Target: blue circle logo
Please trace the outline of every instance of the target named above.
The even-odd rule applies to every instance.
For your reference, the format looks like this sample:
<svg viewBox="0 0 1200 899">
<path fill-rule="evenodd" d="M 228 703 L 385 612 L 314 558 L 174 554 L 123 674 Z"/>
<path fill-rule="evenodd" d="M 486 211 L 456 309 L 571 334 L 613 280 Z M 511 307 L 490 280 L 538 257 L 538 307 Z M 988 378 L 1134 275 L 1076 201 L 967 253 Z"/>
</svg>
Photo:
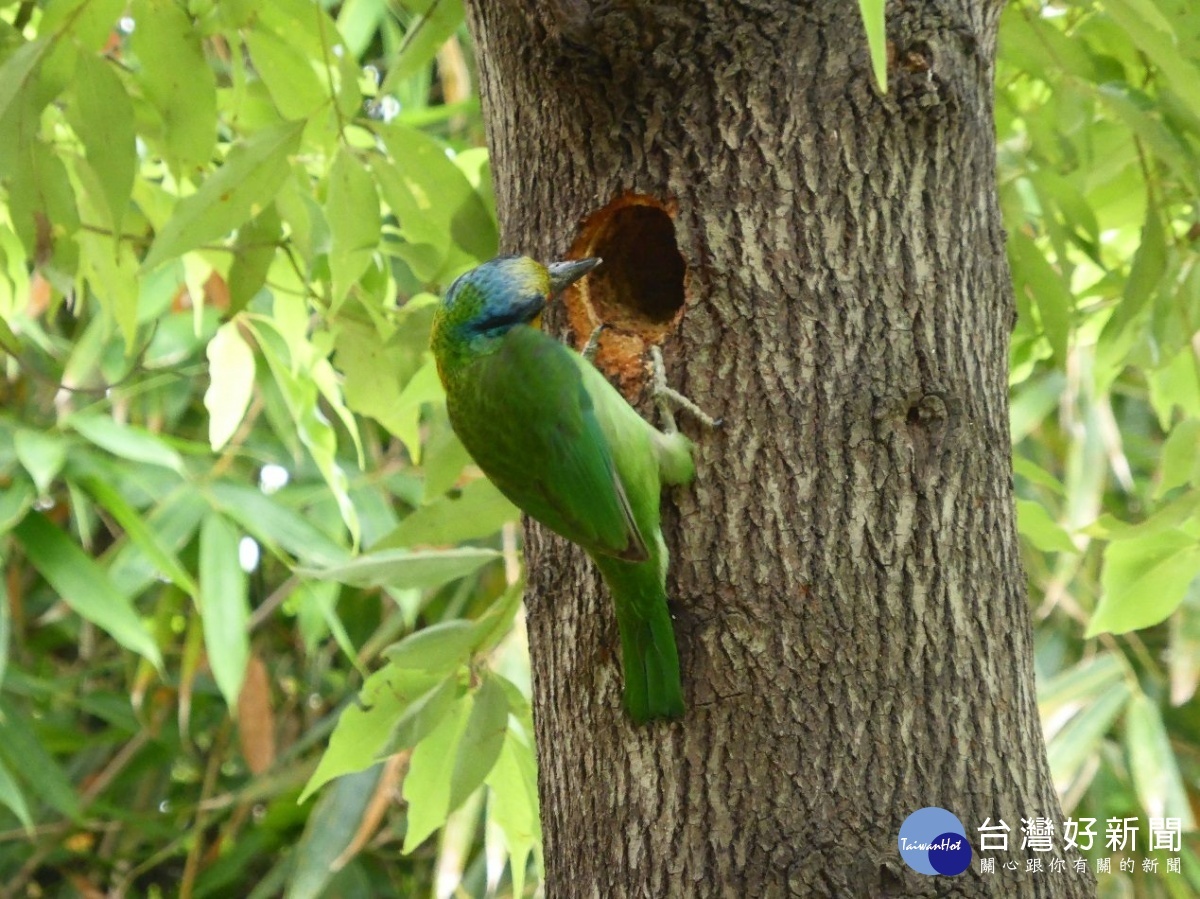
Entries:
<svg viewBox="0 0 1200 899">
<path fill-rule="evenodd" d="M 970 865 L 973 854 L 966 837 L 966 831 L 958 818 L 947 810 L 937 807 L 925 807 L 909 815 L 901 826 L 898 842 L 901 858 L 911 868 L 921 874 L 954 876 L 963 873 Z"/>
</svg>

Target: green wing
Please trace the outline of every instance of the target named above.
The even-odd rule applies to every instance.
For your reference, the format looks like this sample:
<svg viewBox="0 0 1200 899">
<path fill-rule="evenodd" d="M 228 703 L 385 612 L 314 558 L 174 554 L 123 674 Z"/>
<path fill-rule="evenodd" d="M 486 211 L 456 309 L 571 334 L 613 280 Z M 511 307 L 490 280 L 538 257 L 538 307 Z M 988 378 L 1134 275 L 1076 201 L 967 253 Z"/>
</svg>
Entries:
<svg viewBox="0 0 1200 899">
<path fill-rule="evenodd" d="M 470 362 L 447 395 L 452 425 L 476 463 L 511 501 L 541 523 L 591 552 L 637 561 L 649 558 L 646 543 L 637 526 L 576 360 L 567 348 L 534 328 L 518 325 L 501 338 L 499 348 Z"/>
</svg>

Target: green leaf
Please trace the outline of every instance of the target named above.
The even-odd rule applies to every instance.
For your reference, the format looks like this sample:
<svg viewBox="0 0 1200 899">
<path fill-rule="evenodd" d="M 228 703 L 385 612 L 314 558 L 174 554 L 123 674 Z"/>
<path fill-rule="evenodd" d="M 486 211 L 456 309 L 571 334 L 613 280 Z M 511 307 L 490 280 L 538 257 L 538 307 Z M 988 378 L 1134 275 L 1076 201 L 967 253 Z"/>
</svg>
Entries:
<svg viewBox="0 0 1200 899">
<path fill-rule="evenodd" d="M 1176 45 L 1177 38 L 1171 25 L 1152 0 L 1105 0 L 1104 9 L 1165 76 L 1165 80 L 1187 105 L 1194 116 L 1200 116 L 1200 92 L 1197 88 L 1197 82 L 1200 78 L 1200 70 L 1193 61 L 1184 59 Z"/>
<path fill-rule="evenodd" d="M 1129 686 L 1122 680 L 1094 701 L 1085 705 L 1048 741 L 1047 752 L 1054 784 L 1060 793 L 1065 792 L 1080 774 L 1088 760 L 1099 750 L 1101 744 L 1112 725 L 1126 705 L 1130 696 Z"/>
<path fill-rule="evenodd" d="M 354 153 L 344 146 L 339 149 L 329 175 L 328 197 L 325 210 L 332 238 L 329 261 L 332 283 L 332 298 L 334 310 L 342 302 L 353 285 L 367 269 L 379 243 L 381 223 L 378 198 L 373 178 Z"/>
<path fill-rule="evenodd" d="M 236 710 L 250 655 L 249 626 L 250 611 L 247 590 L 247 578 L 239 563 L 240 534 L 225 517 L 211 512 L 205 518 L 200 529 L 200 610 L 203 626 L 205 646 L 213 676 L 230 710 Z"/>
<path fill-rule="evenodd" d="M 1200 540 L 1177 530 L 1160 534 L 1110 543 L 1105 549 L 1102 582 L 1103 593 L 1085 635 L 1089 638 L 1101 633 L 1121 634 L 1162 622 L 1178 606 L 1192 580 L 1200 574 Z"/>
<path fill-rule="evenodd" d="M 335 872 L 333 864 L 350 845 L 368 812 L 368 808 L 375 796 L 383 769 L 381 764 L 366 770 L 342 777 L 320 798 L 311 812 L 295 853 L 296 860 L 286 894 L 286 899 L 313 899 L 332 894 L 325 889 Z"/>
<path fill-rule="evenodd" d="M 1138 323 L 1144 320 L 1150 303 L 1166 268 L 1167 247 L 1160 212 L 1152 202 L 1147 209 L 1146 220 L 1141 233 L 1141 241 L 1133 262 L 1121 301 L 1104 327 L 1097 341 L 1095 375 L 1098 389 L 1105 391 L 1120 371 L 1140 334 Z"/>
<path fill-rule="evenodd" d="M 480 628 L 475 622 L 464 620 L 451 620 L 434 624 L 415 632 L 384 651 L 391 665 L 403 670 L 417 670 L 437 674 L 447 674 L 453 672 L 466 662 L 481 640 Z"/>
<path fill-rule="evenodd" d="M 428 245 L 432 252 L 428 265 L 420 266 L 408 259 L 418 277 L 425 281 L 434 281 L 444 270 L 447 275 L 495 255 L 498 243 L 495 223 L 486 205 L 459 168 L 447 157 L 443 145 L 419 130 L 394 122 L 380 130 L 391 160 L 387 162 L 376 162 L 373 167 L 385 200 L 399 218 L 402 235 L 411 243 Z"/>
<path fill-rule="evenodd" d="M 1066 491 L 1061 481 L 1052 474 L 1032 461 L 1022 456 L 1015 456 L 1013 460 L 1014 474 L 1018 475 L 1031 483 L 1045 488 L 1060 496 L 1065 496 Z"/>
<path fill-rule="evenodd" d="M 370 767 L 391 752 L 413 745 L 436 726 L 450 706 L 457 691 L 455 678 L 447 679 L 421 672 L 406 671 L 389 664 L 368 677 L 356 702 L 345 706 L 330 737 L 328 747 L 298 800 L 303 802 L 330 779 Z M 405 723 L 411 742 L 396 742 L 394 738 L 397 728 Z M 413 727 L 418 720 L 424 726 Z"/>
<path fill-rule="evenodd" d="M 76 130 L 84 146 L 88 163 L 96 174 L 102 194 L 96 198 L 106 212 L 103 220 L 114 234 L 119 234 L 130 201 L 137 164 L 133 104 L 112 63 L 96 55 L 84 53 L 80 57 L 77 77 L 73 85 L 77 118 Z"/>
<path fill-rule="evenodd" d="M 1186 419 L 1175 426 L 1163 444 L 1161 456 L 1161 474 L 1154 492 L 1154 498 L 1159 499 L 1173 489 L 1190 482 L 1194 486 L 1200 486 L 1200 421 L 1193 419 Z"/>
<path fill-rule="evenodd" d="M 888 89 L 885 14 L 885 0 L 858 0 L 859 8 L 867 38 L 873 69 L 879 88 L 885 94 Z"/>
<path fill-rule="evenodd" d="M 266 128 L 234 146 L 224 164 L 205 180 L 197 192 L 183 199 L 156 238 L 143 263 L 143 272 L 212 240 L 222 238 L 257 214 L 271 202 L 289 175 L 288 157 L 297 150 L 305 123 L 300 121 L 283 123 Z"/>
<path fill-rule="evenodd" d="M 46 495 L 66 460 L 67 445 L 62 435 L 54 432 L 36 431 L 20 427 L 14 434 L 13 443 L 17 457 L 34 482 L 39 494 Z"/>
<path fill-rule="evenodd" d="M 267 546 L 277 547 L 310 564 L 337 566 L 346 561 L 349 556 L 348 550 L 334 541 L 295 510 L 284 506 L 258 489 L 226 481 L 218 481 L 209 485 L 208 490 L 217 507 Z"/>
<path fill-rule="evenodd" d="M 154 536 L 155 546 L 148 549 L 151 541 L 134 539 L 134 533 L 130 532 L 131 541 L 119 548 L 109 567 L 109 576 L 122 593 L 133 596 L 139 594 L 162 574 L 169 575 L 175 554 L 192 538 L 208 506 L 188 484 L 167 495 L 156 508 L 145 517 L 145 525 Z M 178 583 L 195 585 L 190 577 Z M 157 555 L 160 551 L 166 553 L 166 560 Z"/>
<path fill-rule="evenodd" d="M 9 772 L 6 766 L 0 760 L 0 802 L 11 810 L 18 819 L 29 837 L 33 837 L 33 821 L 24 797 L 18 785 Z"/>
<path fill-rule="evenodd" d="M 209 414 L 209 439 L 212 450 L 216 452 L 223 448 L 236 432 L 242 421 L 253 394 L 255 373 L 255 360 L 253 351 L 241 335 L 239 324 L 236 319 L 221 326 L 208 345 L 206 354 L 209 363 L 210 383 L 204 395 L 204 404 Z"/>
<path fill-rule="evenodd" d="M 450 812 L 459 807 L 483 782 L 494 766 L 503 746 L 507 730 L 509 710 L 505 692 L 491 673 L 485 674 L 481 685 L 475 692 L 470 714 L 460 740 L 450 783 L 449 806 Z"/>
<path fill-rule="evenodd" d="M 0 762 L 4 763 L 11 774 L 22 782 L 30 793 L 73 821 L 77 821 L 81 814 L 79 798 L 59 763 L 43 744 L 24 711 L 0 695 Z"/>
<path fill-rule="evenodd" d="M 20 342 L 8 322 L 0 315 L 0 349 L 15 358 L 19 358 L 22 351 Z M 3 258 L 3 248 L 0 246 L 0 262 Z M 0 279 L 5 275 L 1 266 L 0 267 Z M 3 286 L 4 280 L 0 280 L 0 285 Z"/>
<path fill-rule="evenodd" d="M 158 647 L 138 616 L 129 598 L 118 590 L 104 571 L 60 530 L 39 513 L 31 512 L 13 532 L 29 560 L 55 591 L 73 610 L 105 631 L 123 646 L 140 654 L 161 670 L 162 662 Z"/>
<path fill-rule="evenodd" d="M 0 687 L 2 689 L 8 664 L 10 648 L 11 628 L 11 598 L 8 593 L 7 578 L 0 578 Z"/>
<path fill-rule="evenodd" d="M 144 95 L 151 103 L 161 119 L 166 153 L 176 173 L 190 177 L 194 170 L 206 167 L 212 156 L 217 136 L 217 96 L 215 76 L 205 57 L 200 34 L 182 6 L 159 0 L 134 0 L 130 11 L 138 26 L 130 38 L 131 48 L 140 62 L 139 80 Z"/>
<path fill-rule="evenodd" d="M 419 0 L 419 2 L 408 2 L 404 5 L 417 10 L 419 17 L 410 24 L 404 36 L 404 40 L 381 88 L 381 93 L 390 93 L 403 80 L 425 69 L 434 59 L 439 49 L 463 22 L 464 13 L 462 0 Z"/>
<path fill-rule="evenodd" d="M 332 580 L 362 588 L 386 586 L 397 589 L 434 587 L 471 574 L 483 565 L 501 556 L 499 552 L 487 549 L 460 548 L 440 551 L 430 550 L 412 551 L 400 549 L 366 553 L 348 562 L 324 569 L 296 568 L 298 574 L 323 580 Z"/>
<path fill-rule="evenodd" d="M 159 573 L 194 597 L 198 594 L 198 587 L 195 581 L 179 561 L 171 547 L 163 538 L 159 531 L 149 525 L 112 485 L 98 477 L 85 476 L 77 479 L 81 487 L 109 512 L 130 538 L 156 567 Z"/>
<path fill-rule="evenodd" d="M 271 204 L 249 222 L 239 228 L 234 250 L 235 254 L 227 279 L 230 292 L 229 315 L 234 315 L 244 309 L 263 287 L 278 247 L 282 234 L 280 218 L 275 204 Z"/>
<path fill-rule="evenodd" d="M 473 703 L 469 697 L 463 697 L 447 712 L 438 725 L 413 750 L 403 789 L 403 795 L 408 804 L 408 824 L 402 851 L 411 854 L 430 834 L 443 825 L 450 811 L 451 779 L 454 767 L 446 763 L 448 759 L 456 757 L 460 739 Z"/>
<path fill-rule="evenodd" d="M 81 269 L 105 312 L 116 322 L 126 340 L 127 349 L 132 353 L 137 344 L 137 325 L 139 297 L 138 268 L 137 260 L 130 246 L 126 242 L 115 243 L 112 237 L 81 229 L 75 237 L 81 252 Z M 105 190 L 98 185 L 96 176 L 84 167 L 78 172 L 82 181 L 93 183 L 85 192 L 82 201 L 87 216 L 91 195 L 101 195 Z"/>
<path fill-rule="evenodd" d="M 1024 536 L 1038 549 L 1044 552 L 1078 553 L 1078 549 L 1072 541 L 1064 528 L 1052 519 L 1045 507 L 1040 503 L 1028 500 L 1016 499 L 1016 507 L 1018 518 L 1018 531 Z"/>
<path fill-rule="evenodd" d="M 1133 696 L 1125 712 L 1125 742 L 1129 760 L 1129 769 L 1140 804 L 1152 817 L 1180 817 L 1182 831 L 1193 831 L 1196 826 L 1176 755 L 1171 746 L 1170 738 L 1157 705 L 1140 692 Z"/>
<path fill-rule="evenodd" d="M 310 60 L 294 42 L 288 41 L 258 21 L 244 38 L 256 71 L 264 83 L 276 107 L 285 119 L 305 119 L 312 115 L 329 97 Z"/>
<path fill-rule="evenodd" d="M 1034 243 L 1021 233 L 1010 235 L 1010 256 L 1012 263 L 1015 290 L 1025 291 L 1029 299 L 1036 304 L 1043 333 L 1050 345 L 1059 364 L 1065 364 L 1071 329 L 1071 319 L 1074 299 L 1062 274 L 1054 269 Z"/>
<path fill-rule="evenodd" d="M 299 322 L 299 327 L 288 328 L 282 312 L 295 306 L 276 304 L 274 318 L 249 320 L 258 344 L 284 400 L 298 436 L 307 449 L 326 483 L 351 536 L 352 543 L 357 549 L 360 535 L 357 512 L 349 497 L 348 480 L 337 458 L 337 436 L 330 422 L 318 407 L 318 370 L 324 368 L 322 358 L 302 334 L 307 328 L 307 316 Z"/>
<path fill-rule="evenodd" d="M 0 535 L 5 534 L 21 520 L 32 506 L 37 497 L 34 487 L 24 479 L 16 479 L 8 487 L 0 491 Z"/>
<path fill-rule="evenodd" d="M 0 67 L 0 119 L 3 119 L 16 100 L 23 92 L 34 89 L 36 85 L 36 70 L 51 45 L 49 38 L 42 37 L 34 41 L 26 43 L 9 56 Z"/>
<path fill-rule="evenodd" d="M 394 530 L 375 545 L 374 550 L 425 544 L 452 544 L 480 538 L 493 534 L 505 524 L 519 519 L 520 512 L 491 482 L 482 477 L 466 484 L 457 494 L 441 496 L 407 516 Z"/>
<path fill-rule="evenodd" d="M 1073 705 L 1083 707 L 1099 698 L 1124 680 L 1127 675 L 1127 669 L 1116 655 L 1110 652 L 1102 652 L 1091 659 L 1087 659 L 1056 675 L 1045 683 L 1039 683 L 1037 692 L 1039 712 L 1044 721 L 1055 717 L 1064 709 Z"/>
<path fill-rule="evenodd" d="M 501 829 L 509 854 L 513 887 L 512 897 L 524 896 L 524 882 L 529 856 L 541 842 L 541 835 L 538 804 L 536 765 L 532 747 L 516 730 L 510 728 L 506 734 L 500 754 L 485 781 L 490 789 L 487 817 Z"/>
<path fill-rule="evenodd" d="M 181 456 L 158 436 L 140 427 L 122 424 L 105 415 L 77 413 L 66 419 L 66 425 L 93 444 L 120 458 L 168 468 L 180 474 L 185 473 Z"/>
</svg>

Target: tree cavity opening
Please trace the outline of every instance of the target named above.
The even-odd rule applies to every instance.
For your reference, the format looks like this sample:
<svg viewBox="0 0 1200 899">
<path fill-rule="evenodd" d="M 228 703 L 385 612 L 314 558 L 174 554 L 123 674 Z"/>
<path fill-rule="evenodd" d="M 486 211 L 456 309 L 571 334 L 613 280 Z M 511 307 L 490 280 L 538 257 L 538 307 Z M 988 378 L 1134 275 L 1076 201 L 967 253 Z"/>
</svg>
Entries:
<svg viewBox="0 0 1200 899">
<path fill-rule="evenodd" d="M 607 371 L 621 375 L 622 381 L 639 380 L 634 373 L 642 370 L 642 358 L 649 344 L 660 344 L 677 325 L 684 310 L 687 269 L 677 243 L 671 209 L 652 196 L 628 193 L 592 214 L 585 222 L 570 254 L 572 258 L 600 256 L 604 263 L 565 296 L 572 329 L 581 345 L 600 324 L 606 326 L 597 359 Z"/>
<path fill-rule="evenodd" d="M 664 209 L 646 198 L 639 198 L 642 202 L 627 203 L 602 211 L 587 254 L 602 257 L 605 262 L 590 279 L 588 292 L 592 307 L 602 321 L 615 327 L 638 331 L 647 326 L 661 326 L 672 321 L 683 305 L 685 267 L 675 239 L 673 221 Z"/>
</svg>

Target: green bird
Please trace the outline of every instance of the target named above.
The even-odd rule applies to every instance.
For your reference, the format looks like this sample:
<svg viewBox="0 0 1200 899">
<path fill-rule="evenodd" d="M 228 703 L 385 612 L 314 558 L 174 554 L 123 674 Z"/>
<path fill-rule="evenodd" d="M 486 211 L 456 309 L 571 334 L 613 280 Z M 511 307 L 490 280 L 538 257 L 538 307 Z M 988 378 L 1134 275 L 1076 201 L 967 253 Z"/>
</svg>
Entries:
<svg viewBox="0 0 1200 899">
<path fill-rule="evenodd" d="M 550 529 L 582 547 L 597 565 L 612 595 L 621 639 L 625 679 L 624 706 L 634 722 L 679 716 L 684 710 L 677 649 L 664 586 L 669 558 L 660 527 L 660 495 L 663 484 L 686 484 L 695 476 L 691 442 L 669 422 L 666 433 L 648 424 L 586 358 L 543 333 L 535 324 L 546 303 L 601 262 L 595 258 L 544 265 L 528 257 L 503 256 L 461 275 L 449 288 L 435 314 L 431 340 L 452 427 L 478 466 L 515 505 Z"/>
</svg>

